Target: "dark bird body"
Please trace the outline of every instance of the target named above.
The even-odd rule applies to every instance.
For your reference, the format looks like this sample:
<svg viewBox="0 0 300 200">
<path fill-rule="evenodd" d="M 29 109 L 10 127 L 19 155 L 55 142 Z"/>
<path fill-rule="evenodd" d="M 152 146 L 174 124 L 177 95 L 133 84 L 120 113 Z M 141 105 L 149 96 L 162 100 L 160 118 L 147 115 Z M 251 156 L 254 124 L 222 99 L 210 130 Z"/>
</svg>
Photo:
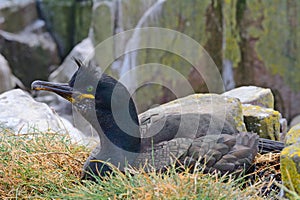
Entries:
<svg viewBox="0 0 300 200">
<path fill-rule="evenodd" d="M 230 173 L 244 170 L 250 167 L 258 151 L 259 146 L 261 152 L 267 152 L 275 150 L 281 150 L 283 147 L 283 143 L 275 142 L 278 146 L 274 146 L 274 142 L 264 139 L 259 139 L 255 133 L 238 132 L 235 127 L 226 122 L 216 129 L 221 131 L 209 132 L 209 126 L 212 116 L 208 114 L 202 115 L 190 113 L 180 114 L 149 116 L 149 118 L 139 120 L 134 102 L 125 86 L 113 78 L 105 74 L 100 74 L 91 67 L 82 66 L 81 62 L 76 61 L 79 66 L 78 71 L 74 74 L 69 83 L 64 84 L 52 83 L 41 81 L 36 81 L 32 84 L 32 88 L 36 90 L 45 90 L 54 92 L 70 101 L 77 109 L 91 124 L 98 132 L 100 139 L 100 144 L 94 149 L 84 165 L 83 179 L 89 179 L 94 180 L 94 175 L 101 175 L 102 176 L 111 171 L 111 167 L 106 162 L 110 163 L 117 167 L 121 170 L 125 170 L 128 165 L 135 168 L 143 167 L 146 170 L 154 170 L 159 171 L 164 169 L 174 163 L 193 168 L 200 162 L 205 171 L 212 171 L 216 170 L 222 173 Z M 217 122 L 222 119 L 214 118 L 213 121 Z"/>
</svg>

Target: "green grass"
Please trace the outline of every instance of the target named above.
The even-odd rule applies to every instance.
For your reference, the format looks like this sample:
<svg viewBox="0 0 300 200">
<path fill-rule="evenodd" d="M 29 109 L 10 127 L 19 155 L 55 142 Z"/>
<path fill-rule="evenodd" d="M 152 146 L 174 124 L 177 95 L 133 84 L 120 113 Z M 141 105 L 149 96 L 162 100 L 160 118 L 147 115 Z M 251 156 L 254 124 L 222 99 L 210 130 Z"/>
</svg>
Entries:
<svg viewBox="0 0 300 200">
<path fill-rule="evenodd" d="M 194 173 L 190 173 L 186 172 L 176 173 L 173 166 L 165 174 L 145 173 L 141 171 L 133 171 L 134 175 L 127 173 L 121 173 L 116 169 L 110 177 L 106 177 L 96 183 L 87 181 L 80 182 L 80 177 L 82 166 L 89 154 L 88 148 L 71 143 L 69 138 L 65 135 L 54 133 L 30 133 L 23 135 L 15 135 L 10 130 L 2 129 L 0 135 L 0 199 L 13 199 L 17 198 L 24 199 L 116 199 L 203 199 L 207 200 L 212 199 L 263 199 L 259 194 L 260 189 L 264 184 L 260 182 L 249 184 L 245 183 L 245 179 L 234 180 L 229 176 L 222 177 L 215 175 L 204 174 L 200 172 Z M 270 199 L 275 196 L 270 195 Z"/>
</svg>

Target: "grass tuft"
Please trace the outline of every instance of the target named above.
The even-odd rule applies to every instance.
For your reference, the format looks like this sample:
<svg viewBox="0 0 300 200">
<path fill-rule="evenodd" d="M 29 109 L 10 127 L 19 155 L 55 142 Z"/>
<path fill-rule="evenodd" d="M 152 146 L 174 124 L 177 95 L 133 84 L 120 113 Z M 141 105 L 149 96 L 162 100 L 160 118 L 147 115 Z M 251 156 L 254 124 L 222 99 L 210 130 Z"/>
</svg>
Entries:
<svg viewBox="0 0 300 200">
<path fill-rule="evenodd" d="M 3 198 L 16 198 L 47 197 L 50 195 L 68 192 L 69 188 L 75 187 L 72 184 L 77 182 L 81 172 L 81 167 L 88 154 L 87 150 L 84 147 L 71 144 L 70 139 L 65 135 L 54 133 L 31 133 L 19 135 L 15 135 L 10 131 L 2 131 L 0 135 L 0 152 L 1 156 L 0 167 L 0 196 Z"/>
</svg>

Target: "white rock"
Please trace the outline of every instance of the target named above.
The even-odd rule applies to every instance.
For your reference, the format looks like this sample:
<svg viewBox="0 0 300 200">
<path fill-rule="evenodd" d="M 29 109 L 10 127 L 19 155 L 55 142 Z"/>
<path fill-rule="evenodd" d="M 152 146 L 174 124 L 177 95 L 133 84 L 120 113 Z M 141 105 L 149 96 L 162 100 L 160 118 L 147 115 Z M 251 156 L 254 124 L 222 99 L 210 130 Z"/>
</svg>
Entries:
<svg viewBox="0 0 300 200">
<path fill-rule="evenodd" d="M 4 92 L 5 91 L 9 90 L 15 87 L 15 84 L 13 80 L 13 76 L 10 69 L 9 65 L 6 59 L 0 54 L 0 93 Z"/>
<path fill-rule="evenodd" d="M 270 89 L 266 88 L 263 88 L 255 86 L 241 86 L 243 87 L 239 87 L 226 92 L 221 95 L 226 96 L 237 98 L 240 99 L 241 103 L 244 104 L 248 104 L 261 106 L 267 108 L 274 108 L 274 98 L 272 93 Z"/>
<path fill-rule="evenodd" d="M 11 90 L 0 95 L 0 125 L 4 127 L 12 130 L 16 133 L 20 134 L 36 132 L 56 132 L 64 134 L 69 134 L 73 142 L 89 146 L 94 146 L 99 139 L 85 136 L 68 121 L 60 117 L 48 106 L 44 103 L 37 102 L 27 93 L 19 89 L 14 89 L 16 90 Z"/>
</svg>

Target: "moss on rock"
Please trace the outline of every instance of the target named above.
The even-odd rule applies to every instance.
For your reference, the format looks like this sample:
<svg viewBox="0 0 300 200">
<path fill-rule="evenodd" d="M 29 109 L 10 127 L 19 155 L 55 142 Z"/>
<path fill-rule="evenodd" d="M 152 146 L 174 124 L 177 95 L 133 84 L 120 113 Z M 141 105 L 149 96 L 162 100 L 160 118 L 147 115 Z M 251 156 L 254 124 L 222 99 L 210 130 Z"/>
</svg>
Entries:
<svg viewBox="0 0 300 200">
<path fill-rule="evenodd" d="M 244 104 L 243 106 L 242 104 L 245 125 L 248 131 L 256 132 L 260 137 L 275 140 L 279 140 L 280 138 L 280 119 L 281 115 L 279 112 L 272 109 L 263 108 L 258 106 L 246 104 Z"/>
<path fill-rule="evenodd" d="M 300 142 L 300 123 L 296 125 L 291 128 L 286 135 L 285 142 L 285 144 L 290 145 L 295 143 Z"/>
<path fill-rule="evenodd" d="M 280 166 L 282 178 L 282 180 L 285 186 L 290 190 L 299 194 L 300 194 L 300 143 L 296 143 L 294 144 L 289 146 L 283 149 L 281 153 Z M 288 193 L 287 192 L 286 196 L 292 199 L 294 199 L 293 198 L 292 194 Z"/>
<path fill-rule="evenodd" d="M 42 17 L 46 22 L 47 26 L 55 40 L 58 46 L 60 56 L 65 57 L 70 52 L 74 45 L 78 43 L 83 39 L 87 37 L 90 25 L 91 17 L 92 0 L 89 0 L 82 2 L 71 0 L 62 0 L 58 1 L 48 0 L 40 0 L 38 4 L 39 9 Z"/>
</svg>

